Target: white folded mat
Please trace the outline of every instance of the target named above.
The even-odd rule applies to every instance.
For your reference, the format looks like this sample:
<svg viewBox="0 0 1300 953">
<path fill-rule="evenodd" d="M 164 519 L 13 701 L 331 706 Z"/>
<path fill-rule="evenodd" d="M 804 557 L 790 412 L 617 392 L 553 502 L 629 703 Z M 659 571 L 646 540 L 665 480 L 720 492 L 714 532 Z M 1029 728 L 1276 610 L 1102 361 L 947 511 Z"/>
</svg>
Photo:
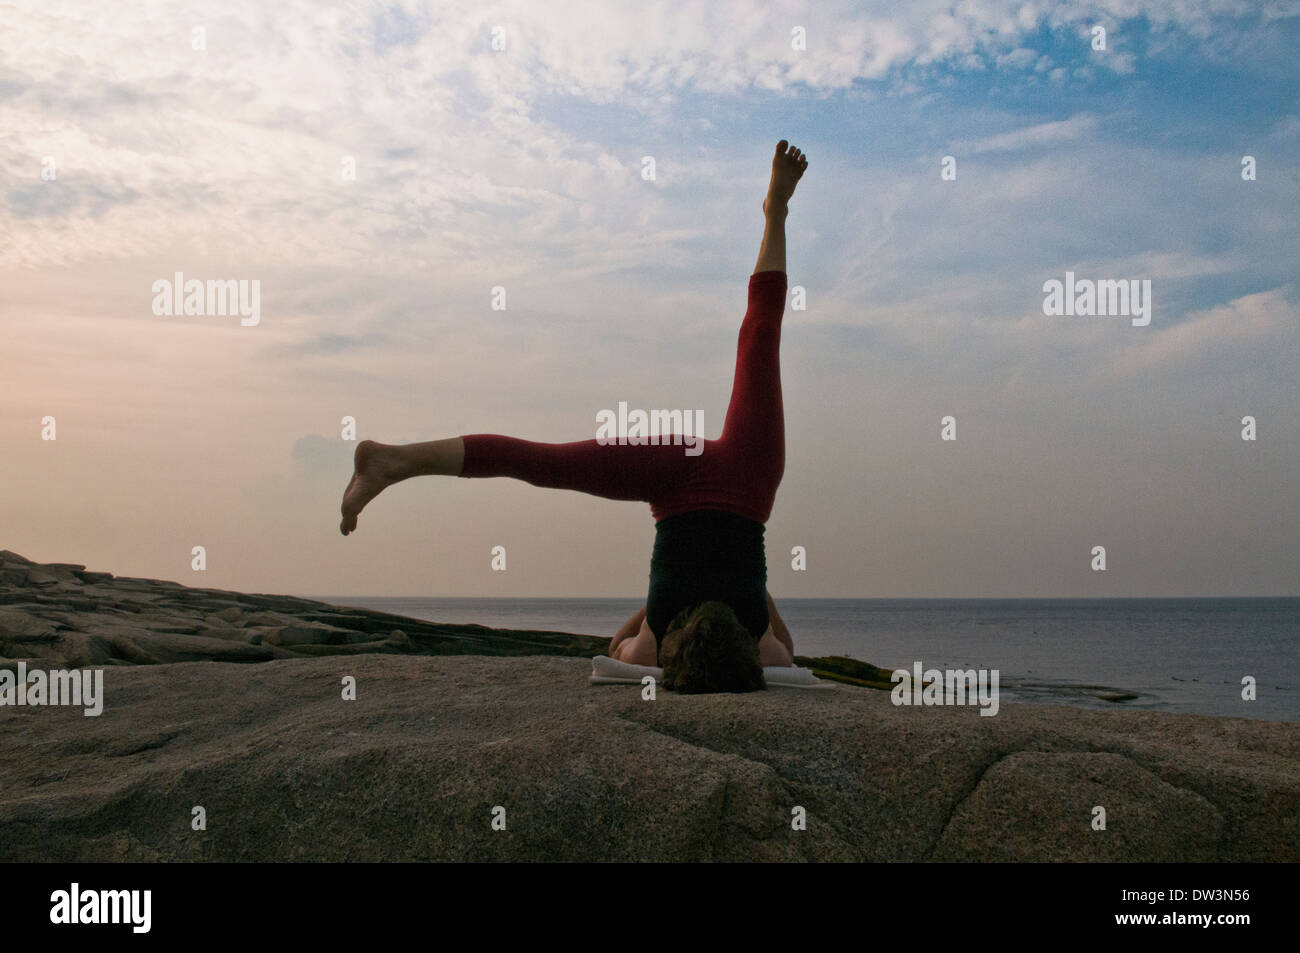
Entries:
<svg viewBox="0 0 1300 953">
<path fill-rule="evenodd" d="M 590 684 L 641 684 L 642 678 L 648 675 L 659 681 L 663 679 L 663 671 L 660 667 L 635 665 L 601 655 L 592 659 L 593 664 Z M 829 689 L 834 687 L 833 683 L 816 678 L 809 669 L 796 667 L 763 667 L 764 676 L 767 686 L 818 689 Z"/>
</svg>

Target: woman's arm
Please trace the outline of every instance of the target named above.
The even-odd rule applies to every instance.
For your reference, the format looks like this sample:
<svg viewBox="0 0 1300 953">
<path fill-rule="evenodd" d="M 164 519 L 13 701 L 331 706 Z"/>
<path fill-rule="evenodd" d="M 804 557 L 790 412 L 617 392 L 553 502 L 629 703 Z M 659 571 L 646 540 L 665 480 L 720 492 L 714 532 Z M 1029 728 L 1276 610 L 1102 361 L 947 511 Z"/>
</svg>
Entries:
<svg viewBox="0 0 1300 953">
<path fill-rule="evenodd" d="M 628 620 L 611 641 L 609 651 L 609 657 L 632 664 L 650 666 L 658 665 L 658 642 L 645 620 L 647 608 L 643 607 L 638 613 Z"/>
<path fill-rule="evenodd" d="M 626 639 L 634 638 L 640 630 L 646 615 L 647 608 L 643 606 L 639 611 L 626 622 L 614 636 L 610 642 L 609 651 L 610 658 L 616 658 L 615 649 Z"/>
<path fill-rule="evenodd" d="M 769 592 L 765 591 L 770 623 L 774 637 L 785 646 L 793 658 L 794 648 L 789 631 L 781 617 Z"/>
</svg>

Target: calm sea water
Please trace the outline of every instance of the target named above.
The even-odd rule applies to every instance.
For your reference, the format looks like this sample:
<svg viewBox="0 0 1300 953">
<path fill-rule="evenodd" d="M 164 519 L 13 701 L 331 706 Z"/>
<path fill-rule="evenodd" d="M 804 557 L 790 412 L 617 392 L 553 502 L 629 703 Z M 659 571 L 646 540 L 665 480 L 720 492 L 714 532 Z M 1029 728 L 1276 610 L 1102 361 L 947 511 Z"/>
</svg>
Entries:
<svg viewBox="0 0 1300 953">
<path fill-rule="evenodd" d="M 1263 599 L 957 600 L 807 599 L 780 600 L 778 604 L 800 655 L 846 655 L 892 669 L 921 661 L 925 668 L 999 669 L 1002 701 L 1053 703 L 1105 709 L 1124 707 L 1300 722 L 1300 598 Z M 644 602 L 631 599 L 333 598 L 328 601 L 436 621 L 611 636 Z M 1241 701 L 1242 677 L 1250 675 L 1257 681 L 1257 701 Z M 1094 697 L 1107 690 L 1134 693 L 1139 698 L 1119 704 Z"/>
</svg>

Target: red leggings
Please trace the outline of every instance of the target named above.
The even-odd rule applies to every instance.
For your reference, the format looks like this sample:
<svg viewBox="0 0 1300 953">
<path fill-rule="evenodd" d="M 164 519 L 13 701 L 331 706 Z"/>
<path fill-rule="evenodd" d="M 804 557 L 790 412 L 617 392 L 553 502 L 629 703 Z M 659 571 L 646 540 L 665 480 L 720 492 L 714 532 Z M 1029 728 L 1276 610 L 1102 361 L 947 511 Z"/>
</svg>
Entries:
<svg viewBox="0 0 1300 953">
<path fill-rule="evenodd" d="M 570 489 L 609 499 L 648 501 L 655 521 L 696 509 L 720 509 L 762 523 L 767 522 L 784 469 L 784 426 L 779 364 L 780 332 L 788 280 L 785 271 L 763 271 L 751 276 L 748 287 L 748 308 L 739 333 L 733 390 L 720 437 L 706 442 L 698 456 L 686 455 L 686 446 L 660 436 L 658 445 L 601 444 L 594 439 L 568 443 L 539 443 L 501 435 L 475 434 L 462 436 L 466 450 L 461 477 L 512 477 L 540 487 Z"/>
</svg>

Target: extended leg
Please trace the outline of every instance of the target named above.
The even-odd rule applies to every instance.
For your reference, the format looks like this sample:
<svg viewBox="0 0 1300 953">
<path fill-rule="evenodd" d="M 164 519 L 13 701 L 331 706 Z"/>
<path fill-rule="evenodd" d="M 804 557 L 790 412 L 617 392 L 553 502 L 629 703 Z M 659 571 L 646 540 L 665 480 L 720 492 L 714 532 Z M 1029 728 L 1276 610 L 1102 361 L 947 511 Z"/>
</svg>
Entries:
<svg viewBox="0 0 1300 953">
<path fill-rule="evenodd" d="M 779 359 L 781 328 L 788 282 L 785 270 L 785 220 L 790 198 L 807 165 L 807 159 L 798 149 L 788 150 L 784 139 L 777 146 L 768 193 L 764 202 L 765 228 L 757 263 L 748 285 L 748 307 L 739 332 L 733 387 L 720 437 L 706 444 L 700 467 L 680 495 L 657 500 L 657 512 L 667 514 L 701 506 L 727 510 L 762 523 L 767 520 L 784 471 L 784 424 Z"/>
<path fill-rule="evenodd" d="M 354 473 L 343 496 L 341 531 L 345 536 L 355 530 L 359 513 L 371 500 L 390 485 L 415 476 L 511 477 L 542 487 L 573 490 L 608 499 L 648 501 L 677 491 L 686 479 L 694 458 L 686 456 L 681 446 L 668 443 L 637 445 L 602 444 L 594 439 L 569 443 L 542 443 L 493 434 L 474 434 L 410 445 L 386 445 L 367 440 L 358 445 L 354 460 Z"/>
<path fill-rule="evenodd" d="M 572 490 L 607 499 L 648 501 L 673 492 L 685 482 L 694 458 L 687 456 L 681 446 L 669 443 L 633 444 L 602 443 L 595 439 L 566 443 L 543 443 L 494 434 L 465 435 L 465 453 L 461 476 L 472 478 L 509 477 L 541 487 Z"/>
<path fill-rule="evenodd" d="M 718 485 L 715 491 L 751 518 L 766 522 L 784 471 L 785 453 L 783 407 L 779 358 L 782 320 L 787 289 L 785 223 L 789 199 L 808 162 L 798 149 L 788 149 L 784 139 L 777 146 L 768 193 L 764 202 L 765 228 L 755 271 L 749 279 L 747 311 L 738 335 L 737 356 L 731 396 L 721 436 L 705 453 L 712 453 L 709 479 Z"/>
</svg>

